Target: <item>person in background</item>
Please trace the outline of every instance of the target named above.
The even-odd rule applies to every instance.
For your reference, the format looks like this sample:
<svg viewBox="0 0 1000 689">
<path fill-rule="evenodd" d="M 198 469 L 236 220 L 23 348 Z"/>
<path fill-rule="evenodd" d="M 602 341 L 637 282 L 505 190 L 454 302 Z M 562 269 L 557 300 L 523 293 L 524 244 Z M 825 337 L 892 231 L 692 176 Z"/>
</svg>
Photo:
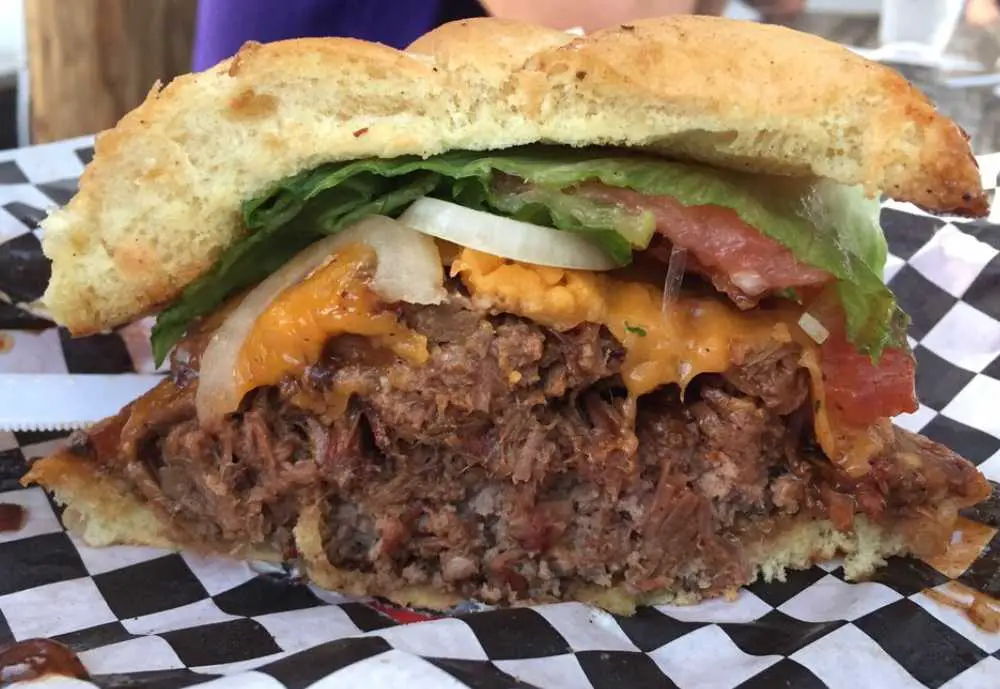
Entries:
<svg viewBox="0 0 1000 689">
<path fill-rule="evenodd" d="M 492 15 L 519 19 L 559 29 L 578 27 L 588 32 L 616 24 L 644 18 L 676 14 L 722 15 L 729 4 L 728 0 L 627 0 L 483 0 L 483 4 Z M 805 6 L 805 0 L 744 0 L 744 4 L 759 12 L 763 21 L 770 23 L 786 23 L 802 12 Z"/>
<path fill-rule="evenodd" d="M 1000 72 L 1000 0 L 967 0 L 964 9 L 965 26 L 958 27 L 958 38 L 953 37 L 952 46 L 957 43 L 960 52 L 963 46 L 972 58 L 993 72 Z"/>
<path fill-rule="evenodd" d="M 763 22 L 768 23 L 786 25 L 791 23 L 802 14 L 806 6 L 806 0 L 744 0 L 744 4 L 756 10 L 760 15 Z"/>
<path fill-rule="evenodd" d="M 381 43 L 401 49 L 426 32 L 444 23 L 459 19 L 491 15 L 536 23 L 558 29 L 581 28 L 588 32 L 611 25 L 643 18 L 676 14 L 723 14 L 728 0 L 475 0 L 201 0 L 198 4 L 193 62 L 195 71 L 204 70 L 233 55 L 246 40 L 266 42 L 305 36 L 348 36 Z M 800 12 L 805 0 L 749 0 L 748 4 L 758 9 L 766 22 Z"/>
<path fill-rule="evenodd" d="M 968 0 L 965 7 L 965 19 L 970 25 L 986 28 L 991 28 L 1000 24 L 1000 3 L 996 0 Z"/>
</svg>

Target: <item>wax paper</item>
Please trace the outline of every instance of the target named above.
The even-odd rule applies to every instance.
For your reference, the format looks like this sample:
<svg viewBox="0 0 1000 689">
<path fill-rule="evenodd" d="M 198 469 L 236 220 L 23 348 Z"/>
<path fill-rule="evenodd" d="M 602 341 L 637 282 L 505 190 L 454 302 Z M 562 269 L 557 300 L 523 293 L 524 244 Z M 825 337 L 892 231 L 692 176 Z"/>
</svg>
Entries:
<svg viewBox="0 0 1000 689">
<path fill-rule="evenodd" d="M 39 488 L 21 489 L 17 480 L 31 460 L 58 448 L 66 432 L 0 433 L 0 501 L 27 507 L 27 524 L 17 532 L 0 532 L 0 644 L 38 637 L 56 639 L 76 651 L 95 684 L 106 687 L 178 687 L 207 682 L 212 687 L 516 687 L 893 687 L 1000 687 L 1000 635 L 983 631 L 960 609 L 938 602 L 935 591 L 958 596 L 953 579 L 968 590 L 1000 595 L 1000 496 L 967 513 L 955 540 L 967 557 L 934 564 L 896 557 L 868 583 L 848 583 L 837 561 L 790 574 L 786 581 L 754 584 L 732 602 L 712 601 L 692 607 L 644 607 L 633 617 L 618 617 L 575 603 L 509 610 L 478 610 L 470 605 L 443 617 L 315 590 L 281 567 L 263 572 L 242 563 L 139 547 L 90 548 L 62 529 L 59 510 Z M 1000 478 L 1000 229 L 995 224 L 935 218 L 907 206 L 888 203 L 882 217 L 891 251 L 886 277 L 913 319 L 911 341 L 918 363 L 919 410 L 896 421 L 949 446 L 977 464 L 992 482 Z M 37 303 L 49 275 L 35 225 L 48 208 L 67 201 L 92 150 L 87 139 L 0 154 L 0 375 L 35 375 L 33 386 L 67 376 L 153 374 L 145 321 L 105 335 L 75 340 L 53 326 Z M 996 188 L 1000 155 L 981 159 L 985 187 Z M 18 404 L 17 394 L 0 397 L 0 413 Z"/>
</svg>

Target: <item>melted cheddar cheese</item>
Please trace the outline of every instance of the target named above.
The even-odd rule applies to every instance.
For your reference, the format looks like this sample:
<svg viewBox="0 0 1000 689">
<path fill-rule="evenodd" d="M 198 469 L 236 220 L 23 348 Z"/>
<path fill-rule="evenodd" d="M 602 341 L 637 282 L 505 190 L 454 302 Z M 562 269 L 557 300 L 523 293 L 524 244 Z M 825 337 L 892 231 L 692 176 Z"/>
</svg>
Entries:
<svg viewBox="0 0 1000 689">
<path fill-rule="evenodd" d="M 866 428 L 850 428 L 841 423 L 828 409 L 818 347 L 796 323 L 801 313 L 796 309 L 739 311 L 722 298 L 681 296 L 664 304 L 662 290 L 650 284 L 619 279 L 598 273 L 568 270 L 517 263 L 464 248 L 451 265 L 451 275 L 460 277 L 474 299 L 484 306 L 520 315 L 556 329 L 568 329 L 585 322 L 603 324 L 627 349 L 621 377 L 633 398 L 668 384 L 678 384 L 682 390 L 700 373 L 722 373 L 731 366 L 736 348 L 763 348 L 772 342 L 785 343 L 794 340 L 802 347 L 800 363 L 810 375 L 815 436 L 827 456 L 854 479 L 868 472 L 870 459 L 883 450 L 889 424 L 887 419 Z"/>
<path fill-rule="evenodd" d="M 662 290 L 654 285 L 587 271 L 567 270 L 515 262 L 468 249 L 447 247 L 452 276 L 459 277 L 477 305 L 518 315 L 561 331 L 588 322 L 604 325 L 626 350 L 621 377 L 633 398 L 669 384 L 678 384 L 682 390 L 699 374 L 725 372 L 731 365 L 737 348 L 765 348 L 769 343 L 797 341 L 803 347 L 800 363 L 810 374 L 816 437 L 826 454 L 854 477 L 867 471 L 868 459 L 880 448 L 878 432 L 847 433 L 829 414 L 825 402 L 823 379 L 816 345 L 794 324 L 799 314 L 794 309 L 739 311 L 723 299 L 683 295 L 664 303 Z M 329 338 L 345 334 L 360 335 L 412 365 L 421 365 L 428 359 L 427 338 L 405 327 L 368 286 L 376 256 L 366 247 L 354 244 L 340 251 L 303 281 L 280 294 L 256 322 L 242 348 L 235 372 L 240 395 L 258 387 L 276 384 L 288 376 L 299 376 L 320 357 Z M 338 410 L 342 410 L 355 390 L 334 390 Z"/>
<path fill-rule="evenodd" d="M 375 261 L 374 252 L 364 245 L 351 245 L 342 249 L 300 283 L 282 292 L 256 321 L 240 352 L 235 373 L 240 397 L 254 388 L 276 384 L 288 375 L 300 376 L 307 367 L 319 360 L 326 342 L 333 336 L 351 334 L 369 337 L 374 346 L 387 349 L 407 362 L 417 365 L 424 363 L 428 357 L 426 338 L 400 324 L 395 313 L 386 309 L 376 294 L 367 286 Z"/>
<path fill-rule="evenodd" d="M 519 315 L 561 331 L 589 321 L 603 325 L 627 348 L 622 374 L 624 383 L 633 397 L 645 394 L 663 385 L 677 383 L 683 389 L 697 374 L 726 371 L 731 363 L 734 346 L 763 346 L 771 341 L 788 342 L 791 338 L 785 312 L 739 311 L 720 299 L 683 296 L 664 304 L 662 291 L 652 285 L 613 278 L 599 273 L 552 268 L 514 262 L 465 248 L 452 264 L 451 274 L 459 277 L 477 302 L 498 310 Z"/>
</svg>

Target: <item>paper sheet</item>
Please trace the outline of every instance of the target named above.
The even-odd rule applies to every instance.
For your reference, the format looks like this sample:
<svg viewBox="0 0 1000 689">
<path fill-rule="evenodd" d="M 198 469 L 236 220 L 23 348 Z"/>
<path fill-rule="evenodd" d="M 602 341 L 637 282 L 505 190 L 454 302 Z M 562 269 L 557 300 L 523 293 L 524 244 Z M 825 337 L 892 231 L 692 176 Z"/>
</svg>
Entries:
<svg viewBox="0 0 1000 689">
<path fill-rule="evenodd" d="M 948 578 L 927 563 L 895 559 L 871 583 L 847 584 L 836 562 L 790 574 L 786 582 L 753 585 L 734 602 L 713 601 L 689 608 L 647 607 L 631 618 L 616 617 L 576 603 L 462 614 L 441 619 L 312 590 L 279 574 L 260 576 L 244 564 L 143 548 L 92 549 L 65 533 L 50 502 L 38 488 L 21 489 L 16 482 L 27 462 L 56 448 L 64 432 L 0 433 L 0 501 L 26 505 L 29 521 L 18 533 L 0 533 L 0 642 L 50 636 L 76 650 L 98 686 L 185 686 L 217 678 L 205 687 L 405 686 L 415 689 L 438 687 L 547 687 L 934 687 L 963 688 L 1000 686 L 1000 635 L 980 631 L 960 610 L 938 603 L 930 590 L 948 590 Z M 897 422 L 946 444 L 973 461 L 995 482 L 1000 476 L 1000 251 L 1000 227 L 983 222 L 948 222 L 893 203 L 883 217 L 891 254 L 886 277 L 913 318 L 912 340 L 919 366 L 920 410 Z M 31 304 L 48 278 L 34 226 L 46 207 L 66 201 L 91 150 L 86 139 L 0 155 L 0 290 L 12 303 Z M 43 320 L 8 303 L 0 303 L 0 323 L 6 352 L 0 355 L 0 382 L 20 374 L 34 396 L 53 405 L 81 403 L 66 391 L 67 376 L 152 374 L 144 323 L 91 339 L 71 340 Z M 1000 596 L 1000 495 L 969 514 L 965 535 L 968 560 L 947 573 L 971 588 Z M 23 397 L 0 385 L 0 415 L 24 412 Z M 982 160 L 984 183 L 995 188 L 1000 155 Z"/>
</svg>

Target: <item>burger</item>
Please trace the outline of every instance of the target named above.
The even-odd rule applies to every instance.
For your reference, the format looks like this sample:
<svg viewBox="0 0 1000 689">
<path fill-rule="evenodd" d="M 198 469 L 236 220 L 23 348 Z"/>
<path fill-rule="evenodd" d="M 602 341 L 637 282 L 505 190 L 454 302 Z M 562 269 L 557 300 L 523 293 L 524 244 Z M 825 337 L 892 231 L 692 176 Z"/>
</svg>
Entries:
<svg viewBox="0 0 1000 689">
<path fill-rule="evenodd" d="M 888 249 L 878 222 L 882 195 L 938 213 L 983 217 L 988 207 L 965 134 L 898 75 L 826 41 L 782 28 L 703 17 L 675 17 L 619 26 L 583 37 L 495 18 L 450 23 L 422 37 L 405 51 L 343 37 L 245 45 L 231 60 L 152 90 L 144 103 L 100 136 L 75 198 L 44 221 L 44 249 L 53 264 L 44 304 L 75 335 L 93 334 L 157 312 L 151 348 L 170 368 L 159 386 L 34 465 L 24 481 L 44 486 L 66 505 L 65 522 L 91 545 L 144 544 L 252 559 L 296 561 L 318 586 L 437 610 L 466 599 L 501 605 L 574 599 L 625 613 L 642 604 L 731 595 L 743 585 L 842 553 L 847 577 L 864 577 L 896 553 L 928 557 L 946 548 L 959 510 L 986 498 L 990 486 L 974 467 L 949 449 L 891 424 L 891 417 L 917 409 L 906 317 L 881 279 Z"/>
</svg>

